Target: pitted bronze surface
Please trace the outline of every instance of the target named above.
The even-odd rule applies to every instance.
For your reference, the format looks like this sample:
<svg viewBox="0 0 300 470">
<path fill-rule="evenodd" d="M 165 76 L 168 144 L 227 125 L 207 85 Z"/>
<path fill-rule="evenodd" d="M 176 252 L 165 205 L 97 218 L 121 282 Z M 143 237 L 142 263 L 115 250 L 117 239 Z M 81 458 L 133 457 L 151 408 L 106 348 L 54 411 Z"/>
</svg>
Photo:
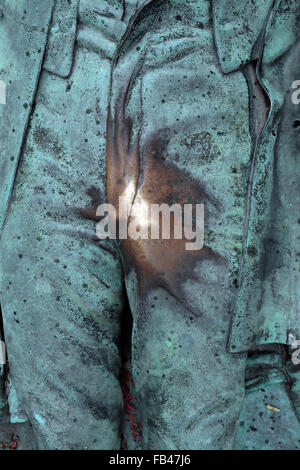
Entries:
<svg viewBox="0 0 300 470">
<path fill-rule="evenodd" d="M 152 204 L 180 204 L 183 210 L 184 204 L 204 204 L 210 206 L 214 206 L 214 210 L 220 210 L 219 205 L 191 175 L 175 166 L 165 163 L 163 152 L 168 143 L 166 139 L 155 135 L 150 137 L 141 150 L 138 136 L 132 143 L 131 136 L 132 125 L 129 119 L 125 117 L 125 105 L 127 93 L 118 100 L 118 106 L 114 120 L 110 115 L 108 120 L 107 143 L 107 175 L 108 201 L 118 209 L 119 196 L 128 198 L 128 203 L 131 208 L 140 205 L 140 221 L 134 216 L 137 225 L 143 225 L 146 211 Z M 163 287 L 180 301 L 184 303 L 184 297 L 181 286 L 186 279 L 194 276 L 193 268 L 198 261 L 209 258 L 218 263 L 222 262 L 221 256 L 210 248 L 205 246 L 200 250 L 188 251 L 185 246 L 187 239 L 178 240 L 174 238 L 174 234 L 172 230 L 170 240 L 150 240 L 151 232 L 149 227 L 148 233 L 149 239 L 143 239 L 133 240 L 129 238 L 121 241 L 121 249 L 124 259 L 124 266 L 127 273 L 134 267 L 138 278 L 139 290 L 142 298 L 150 288 Z M 143 155 L 143 167 L 141 171 L 141 151 Z M 171 219 L 172 225 L 176 224 L 176 220 Z M 133 220 L 129 217 L 128 224 Z"/>
</svg>

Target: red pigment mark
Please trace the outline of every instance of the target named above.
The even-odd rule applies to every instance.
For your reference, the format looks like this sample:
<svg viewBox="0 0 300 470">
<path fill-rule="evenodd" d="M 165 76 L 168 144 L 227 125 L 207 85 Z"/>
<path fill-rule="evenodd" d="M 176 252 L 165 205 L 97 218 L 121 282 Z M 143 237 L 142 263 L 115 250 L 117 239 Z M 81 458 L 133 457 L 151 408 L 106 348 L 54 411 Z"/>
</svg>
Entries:
<svg viewBox="0 0 300 470">
<path fill-rule="evenodd" d="M 13 434 L 12 434 L 11 438 L 11 442 L 8 442 L 0 441 L 0 445 L 1 449 L 4 449 L 17 450 L 18 446 L 18 437 Z"/>
<path fill-rule="evenodd" d="M 133 396 L 131 392 L 133 388 L 133 381 L 130 373 L 123 371 L 121 371 L 120 379 L 122 392 L 123 394 L 123 399 L 124 407 L 127 413 L 134 442 L 141 442 L 142 434 L 142 427 L 140 422 L 136 416 L 136 406 L 135 404 L 136 400 Z M 124 444 L 127 448 L 127 443 L 125 438 Z"/>
<path fill-rule="evenodd" d="M 13 435 L 12 434 L 12 439 L 9 445 L 9 449 L 12 450 L 17 450 L 18 444 L 17 440 L 17 436 Z"/>
</svg>

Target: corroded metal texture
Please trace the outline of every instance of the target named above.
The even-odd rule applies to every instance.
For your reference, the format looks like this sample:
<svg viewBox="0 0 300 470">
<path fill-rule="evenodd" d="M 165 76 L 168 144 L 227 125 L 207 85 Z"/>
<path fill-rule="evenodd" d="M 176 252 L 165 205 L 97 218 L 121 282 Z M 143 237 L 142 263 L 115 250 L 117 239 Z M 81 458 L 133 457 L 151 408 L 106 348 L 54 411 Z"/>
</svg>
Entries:
<svg viewBox="0 0 300 470">
<path fill-rule="evenodd" d="M 0 0 L 0 77 L 7 85 L 7 105 L 0 105 L 0 218 L 2 228 L 0 246 L 0 285 L 3 326 L 10 366 L 1 380 L 6 383 L 1 422 L 30 420 L 39 448 L 98 449 L 170 449 L 299 448 L 299 367 L 291 363 L 291 343 L 300 337 L 299 296 L 299 108 L 291 101 L 291 83 L 300 78 L 300 8 L 298 0 L 227 0 L 85 0 L 57 1 Z M 113 203 L 119 216 L 119 197 L 126 197 L 132 220 L 142 227 L 145 207 L 150 204 L 205 204 L 204 248 L 197 251 L 185 250 L 186 240 L 97 240 L 96 235 L 96 207 L 103 203 Z M 264 437 L 267 428 L 273 439 Z M 287 423 L 294 423 L 287 433 Z"/>
</svg>

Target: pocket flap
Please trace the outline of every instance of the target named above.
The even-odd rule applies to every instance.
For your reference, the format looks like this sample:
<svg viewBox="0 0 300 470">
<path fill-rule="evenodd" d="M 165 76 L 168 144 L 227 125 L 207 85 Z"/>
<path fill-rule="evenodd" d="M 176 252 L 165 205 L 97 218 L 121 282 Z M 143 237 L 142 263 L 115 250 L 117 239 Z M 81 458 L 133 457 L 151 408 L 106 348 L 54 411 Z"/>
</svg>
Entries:
<svg viewBox="0 0 300 470">
<path fill-rule="evenodd" d="M 57 0 L 52 19 L 51 28 L 49 34 L 45 58 L 43 66 L 44 69 L 61 77 L 65 78 L 69 76 L 71 72 L 73 60 L 73 54 L 76 32 L 78 4 L 80 0 Z"/>
</svg>

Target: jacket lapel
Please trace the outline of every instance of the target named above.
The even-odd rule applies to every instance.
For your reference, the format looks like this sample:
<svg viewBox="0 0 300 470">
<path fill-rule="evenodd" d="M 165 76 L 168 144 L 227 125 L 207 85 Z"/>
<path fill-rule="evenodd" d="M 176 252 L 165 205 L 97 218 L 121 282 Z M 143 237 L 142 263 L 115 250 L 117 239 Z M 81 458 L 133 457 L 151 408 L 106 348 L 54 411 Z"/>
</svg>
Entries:
<svg viewBox="0 0 300 470">
<path fill-rule="evenodd" d="M 252 60 L 258 58 L 258 51 L 255 46 L 261 35 L 269 15 L 270 10 L 273 6 L 275 0 L 254 0 L 250 2 L 249 0 L 241 0 L 237 2 L 236 0 L 212 0 L 212 13 L 214 28 L 214 33 L 215 43 L 220 64 L 224 73 L 228 73 L 233 71 L 248 63 Z"/>
<path fill-rule="evenodd" d="M 0 78 L 6 85 L 6 104 L 0 106 L 0 234 L 2 229 L 12 189 L 23 142 L 37 86 L 45 49 L 54 0 L 41 0 L 37 3 L 30 0 L 25 0 L 17 2 L 4 1 L 3 16 L 0 23 Z"/>
</svg>

